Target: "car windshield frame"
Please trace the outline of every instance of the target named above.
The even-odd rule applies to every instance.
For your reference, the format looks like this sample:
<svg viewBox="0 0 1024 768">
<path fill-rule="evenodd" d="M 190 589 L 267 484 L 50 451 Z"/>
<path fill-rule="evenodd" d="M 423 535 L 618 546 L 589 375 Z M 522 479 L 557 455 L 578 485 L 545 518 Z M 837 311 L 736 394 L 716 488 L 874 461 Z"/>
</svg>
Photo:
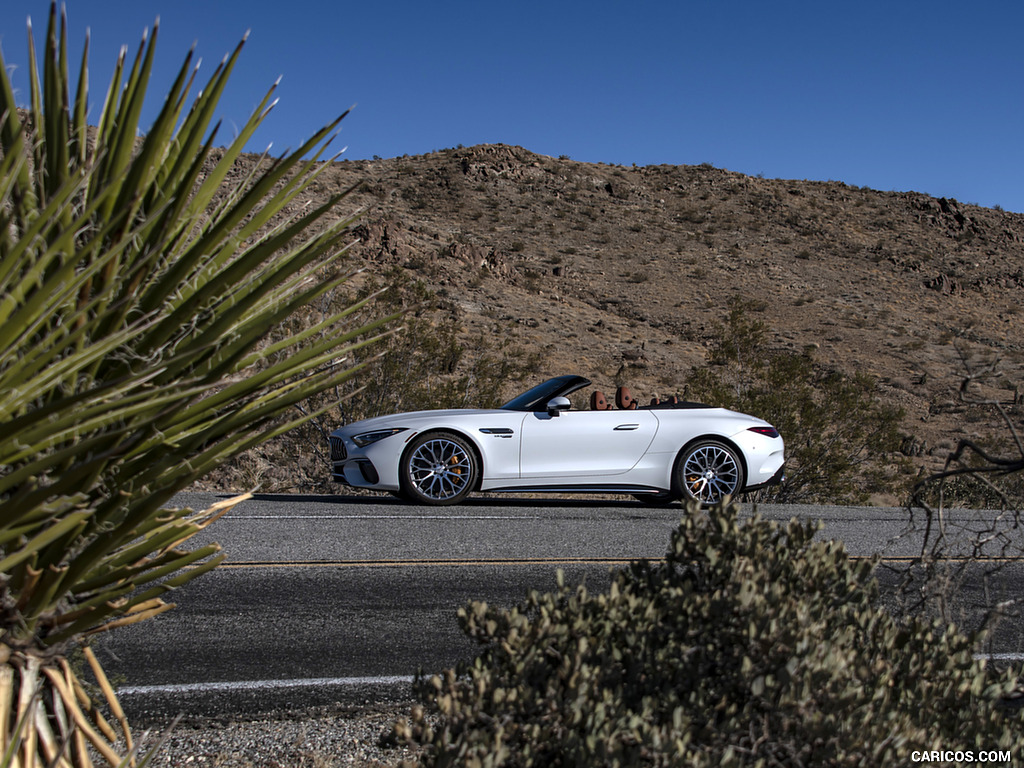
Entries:
<svg viewBox="0 0 1024 768">
<path fill-rule="evenodd" d="M 528 412 L 546 411 L 547 404 L 553 397 L 566 396 L 584 387 L 591 385 L 590 380 L 578 375 L 564 375 L 547 380 L 537 385 L 499 407 L 504 410 Z"/>
</svg>

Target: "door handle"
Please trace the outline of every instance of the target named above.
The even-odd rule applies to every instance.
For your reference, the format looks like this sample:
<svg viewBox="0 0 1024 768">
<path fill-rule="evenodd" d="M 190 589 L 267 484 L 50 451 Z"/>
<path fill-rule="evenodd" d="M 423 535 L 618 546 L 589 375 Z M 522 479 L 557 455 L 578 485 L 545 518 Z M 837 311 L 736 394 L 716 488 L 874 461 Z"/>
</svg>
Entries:
<svg viewBox="0 0 1024 768">
<path fill-rule="evenodd" d="M 640 425 L 635 423 L 633 424 L 623 424 L 615 427 L 613 431 L 630 431 L 638 429 Z"/>
</svg>

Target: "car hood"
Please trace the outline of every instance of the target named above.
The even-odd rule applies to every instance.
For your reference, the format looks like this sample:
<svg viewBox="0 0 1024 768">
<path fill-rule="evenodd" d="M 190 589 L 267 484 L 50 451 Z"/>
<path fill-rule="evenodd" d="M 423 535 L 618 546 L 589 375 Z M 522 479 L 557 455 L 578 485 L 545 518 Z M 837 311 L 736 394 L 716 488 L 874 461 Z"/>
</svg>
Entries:
<svg viewBox="0 0 1024 768">
<path fill-rule="evenodd" d="M 335 430 L 334 434 L 344 434 L 348 435 L 392 427 L 406 427 L 415 428 L 425 422 L 440 425 L 452 420 L 461 420 L 467 417 L 490 415 L 511 415 L 513 411 L 498 409 L 449 409 L 445 410 L 430 410 L 384 415 L 352 423 Z"/>
</svg>

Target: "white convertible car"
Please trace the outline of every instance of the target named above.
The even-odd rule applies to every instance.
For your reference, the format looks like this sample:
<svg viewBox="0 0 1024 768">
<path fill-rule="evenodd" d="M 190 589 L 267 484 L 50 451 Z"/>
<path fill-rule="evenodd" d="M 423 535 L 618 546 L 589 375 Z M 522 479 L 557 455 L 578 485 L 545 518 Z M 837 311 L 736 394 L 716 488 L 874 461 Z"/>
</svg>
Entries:
<svg viewBox="0 0 1024 768">
<path fill-rule="evenodd" d="M 617 388 L 614 407 L 600 391 L 590 393 L 590 409 L 573 410 L 568 395 L 591 385 L 585 377 L 568 375 L 546 380 L 497 409 L 432 410 L 383 416 L 349 424 L 330 436 L 334 479 L 351 487 L 387 491 L 420 504 L 443 505 L 459 503 L 474 491 L 625 493 L 656 504 L 693 498 L 706 505 L 783 480 L 784 444 L 777 430 L 765 421 L 734 411 L 671 399 L 638 406 L 627 387 Z"/>
</svg>

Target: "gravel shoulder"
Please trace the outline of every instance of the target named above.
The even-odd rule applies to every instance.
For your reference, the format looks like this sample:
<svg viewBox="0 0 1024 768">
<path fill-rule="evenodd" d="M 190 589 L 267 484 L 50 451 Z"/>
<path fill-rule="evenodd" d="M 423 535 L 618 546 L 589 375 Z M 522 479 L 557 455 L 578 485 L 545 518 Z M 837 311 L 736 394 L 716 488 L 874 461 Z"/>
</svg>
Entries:
<svg viewBox="0 0 1024 768">
<path fill-rule="evenodd" d="M 412 702 L 396 704 L 325 708 L 274 713 L 245 719 L 192 717 L 178 721 L 175 725 L 163 720 L 135 725 L 133 730 L 142 754 L 167 736 L 149 766 L 213 766 L 219 768 L 394 768 L 414 755 L 412 750 L 395 745 L 389 738 L 394 723 L 407 714 Z"/>
</svg>

